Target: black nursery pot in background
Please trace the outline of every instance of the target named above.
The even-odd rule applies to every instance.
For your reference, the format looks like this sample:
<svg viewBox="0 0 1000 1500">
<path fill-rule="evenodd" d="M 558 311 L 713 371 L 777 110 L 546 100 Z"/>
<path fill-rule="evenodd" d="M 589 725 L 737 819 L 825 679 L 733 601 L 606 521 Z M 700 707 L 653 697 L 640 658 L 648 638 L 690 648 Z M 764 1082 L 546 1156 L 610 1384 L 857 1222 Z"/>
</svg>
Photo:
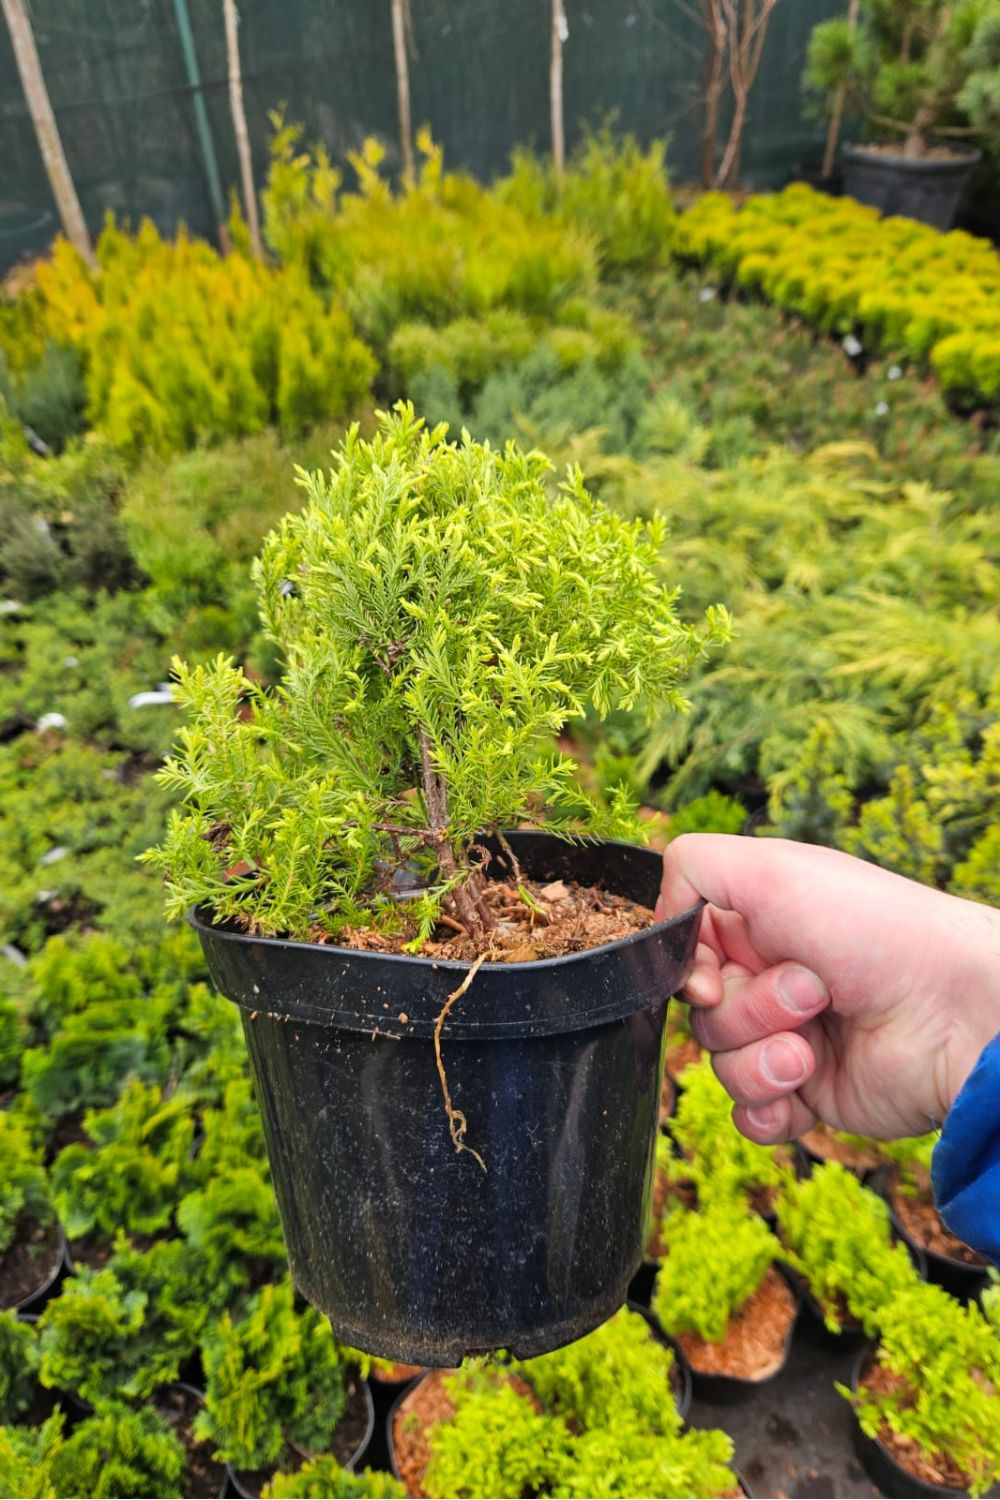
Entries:
<svg viewBox="0 0 1000 1500">
<path fill-rule="evenodd" d="M 462 963 L 260 938 L 210 926 L 210 912 L 192 914 L 215 984 L 241 1008 L 293 1280 L 307 1300 L 329 1317 L 339 1340 L 390 1360 L 433 1366 L 455 1366 L 468 1354 L 503 1348 L 530 1358 L 584 1335 L 619 1307 L 642 1258 L 654 1160 L 667 1000 L 691 971 L 700 915 L 698 907 L 668 921 L 588 952 L 519 964 L 483 964 L 442 1025 L 442 1058 L 453 1107 L 467 1119 L 465 1141 L 485 1163 L 452 1144 L 435 1055 L 434 1028 L 442 1009 L 469 969 Z M 507 838 L 528 877 L 594 885 L 652 908 L 661 882 L 660 855 L 618 843 L 573 845 L 547 834 L 517 832 Z M 490 876 L 510 875 L 503 850 L 493 843 Z"/>
<path fill-rule="evenodd" d="M 883 216 L 894 215 L 909 217 L 945 231 L 951 229 L 966 184 L 981 155 L 978 151 L 953 156 L 917 158 L 853 145 L 844 147 L 843 190 L 857 201 L 876 207 Z"/>
</svg>

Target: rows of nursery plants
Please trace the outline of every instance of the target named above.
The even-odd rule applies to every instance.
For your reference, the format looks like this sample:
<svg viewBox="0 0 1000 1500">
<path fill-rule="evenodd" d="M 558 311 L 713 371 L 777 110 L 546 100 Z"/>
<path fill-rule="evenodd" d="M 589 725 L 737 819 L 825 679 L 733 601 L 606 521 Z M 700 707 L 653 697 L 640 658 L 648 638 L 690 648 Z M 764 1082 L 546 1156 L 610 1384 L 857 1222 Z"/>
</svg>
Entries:
<svg viewBox="0 0 1000 1500">
<path fill-rule="evenodd" d="M 269 260 L 257 261 L 237 217 L 225 257 L 201 241 L 108 223 L 92 272 L 66 243 L 11 282 L 0 304 L 0 1416 L 0 1493 L 13 1496 L 724 1496 L 748 1491 L 726 1425 L 726 1402 L 781 1369 L 793 1338 L 870 1351 L 844 1403 L 920 1482 L 982 1493 L 1000 1479 L 1000 1299 L 982 1262 L 943 1228 L 929 1192 L 930 1137 L 890 1145 L 818 1129 L 798 1149 L 754 1147 L 732 1127 L 729 1102 L 673 1006 L 647 1263 L 633 1285 L 633 1304 L 585 1339 L 534 1361 L 499 1359 L 429 1376 L 358 1355 L 292 1290 L 237 1009 L 212 989 L 198 943 L 184 924 L 164 925 L 161 880 L 139 856 L 162 839 L 175 793 L 155 775 L 182 722 L 170 663 L 233 656 L 263 690 L 282 670 L 258 617 L 249 563 L 280 516 L 304 503 L 294 470 L 317 471 L 353 419 L 370 436 L 377 410 L 405 398 L 427 422 L 548 453 L 551 496 L 576 465 L 593 493 L 626 519 L 666 518 L 661 567 L 685 623 L 724 603 L 736 628 L 692 670 L 689 713 L 650 723 L 637 710 L 563 726 L 581 769 L 561 798 L 583 828 L 595 809 L 656 848 L 685 831 L 775 834 L 835 846 L 941 889 L 1000 905 L 1000 262 L 989 244 L 891 219 L 799 187 L 737 207 L 715 194 L 677 215 L 658 147 L 591 136 L 558 187 L 548 166 L 524 153 L 491 189 L 448 171 L 428 136 L 413 184 L 396 190 L 371 143 L 351 161 L 351 181 L 279 119 L 263 207 Z M 720 1405 L 714 1430 L 685 1423 L 691 1388 Z"/>
</svg>

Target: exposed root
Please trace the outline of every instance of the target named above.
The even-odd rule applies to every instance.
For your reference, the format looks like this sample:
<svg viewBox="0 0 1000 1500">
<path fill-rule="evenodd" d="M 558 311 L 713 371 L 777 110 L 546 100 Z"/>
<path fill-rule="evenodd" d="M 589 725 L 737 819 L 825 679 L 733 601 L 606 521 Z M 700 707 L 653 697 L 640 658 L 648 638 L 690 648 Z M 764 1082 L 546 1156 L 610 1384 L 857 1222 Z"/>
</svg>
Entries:
<svg viewBox="0 0 1000 1500">
<path fill-rule="evenodd" d="M 441 1051 L 441 1036 L 444 1023 L 451 1008 L 469 989 L 482 964 L 489 958 L 493 957 L 492 949 L 488 949 L 479 955 L 469 969 L 461 984 L 449 995 L 436 1020 L 434 1034 L 434 1045 L 436 1061 L 451 1138 L 457 1152 L 469 1152 L 485 1173 L 487 1169 L 482 1156 L 464 1140 L 467 1129 L 467 1121 L 463 1112 L 454 1108 L 451 1097 Z"/>
</svg>

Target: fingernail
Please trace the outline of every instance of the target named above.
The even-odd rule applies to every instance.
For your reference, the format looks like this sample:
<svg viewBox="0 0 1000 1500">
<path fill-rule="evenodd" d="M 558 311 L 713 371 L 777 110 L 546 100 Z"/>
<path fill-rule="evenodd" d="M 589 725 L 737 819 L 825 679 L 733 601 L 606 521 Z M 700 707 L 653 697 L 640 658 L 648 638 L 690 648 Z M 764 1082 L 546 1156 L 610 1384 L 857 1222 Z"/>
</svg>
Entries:
<svg viewBox="0 0 1000 1500">
<path fill-rule="evenodd" d="M 781 971 L 775 986 L 780 999 L 791 1012 L 798 1014 L 812 1014 L 829 998 L 827 988 L 821 979 L 806 967 L 794 966 Z"/>
<path fill-rule="evenodd" d="M 776 1109 L 772 1104 L 758 1107 L 747 1108 L 745 1112 L 746 1121 L 752 1128 L 763 1133 L 769 1133 L 778 1128 L 779 1122 Z"/>
<path fill-rule="evenodd" d="M 784 1086 L 798 1083 L 804 1077 L 805 1069 L 801 1056 L 797 1047 L 789 1041 L 778 1039 L 771 1042 L 764 1048 L 761 1058 L 761 1067 L 765 1080 L 774 1086 Z"/>
</svg>

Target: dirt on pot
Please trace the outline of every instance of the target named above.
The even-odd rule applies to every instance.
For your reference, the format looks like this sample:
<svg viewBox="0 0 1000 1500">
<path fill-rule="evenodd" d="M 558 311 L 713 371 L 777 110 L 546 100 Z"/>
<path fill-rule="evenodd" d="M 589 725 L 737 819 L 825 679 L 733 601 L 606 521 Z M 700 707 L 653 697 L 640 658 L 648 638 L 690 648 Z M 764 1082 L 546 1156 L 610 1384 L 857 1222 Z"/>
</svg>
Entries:
<svg viewBox="0 0 1000 1500">
<path fill-rule="evenodd" d="M 452 917 L 443 917 L 431 939 L 421 949 L 421 957 L 472 962 L 486 951 L 489 961 L 511 963 L 527 962 L 588 950 L 626 937 L 654 925 L 653 911 L 614 893 L 561 880 L 546 882 L 523 878 L 516 886 L 503 881 L 484 881 L 482 897 L 491 919 L 491 928 L 485 938 L 476 938 Z M 350 929 L 341 940 L 347 946 L 371 952 L 400 953 L 416 933 L 416 924 L 411 918 L 403 932 L 392 935 L 369 928 Z M 310 939 L 317 942 L 330 941 L 327 934 L 311 931 Z"/>
<path fill-rule="evenodd" d="M 725 1376 L 748 1381 L 761 1381 L 776 1373 L 785 1361 L 789 1330 L 797 1312 L 795 1296 L 777 1270 L 772 1265 L 758 1289 L 739 1312 L 730 1319 L 725 1338 L 720 1343 L 710 1343 L 691 1333 L 679 1333 L 675 1338 L 693 1370 L 700 1374 Z"/>
<path fill-rule="evenodd" d="M 937 1455 L 933 1459 L 913 1440 L 895 1433 L 884 1423 L 878 1433 L 878 1439 L 900 1466 L 925 1484 L 964 1491 L 968 1491 L 971 1479 L 944 1455 Z M 877 1396 L 905 1393 L 908 1405 L 916 1400 L 916 1392 L 910 1391 L 905 1379 L 874 1361 L 868 1368 L 863 1378 L 863 1385 Z"/>
<path fill-rule="evenodd" d="M 157 1415 L 173 1432 L 184 1448 L 186 1457 L 182 1494 L 185 1500 L 204 1500 L 204 1496 L 221 1496 L 226 1475 L 226 1466 L 213 1458 L 213 1443 L 209 1440 L 197 1440 L 193 1434 L 193 1424 L 203 1404 L 203 1398 L 192 1388 L 175 1384 L 163 1388 L 154 1395 L 152 1403 Z"/>
<path fill-rule="evenodd" d="M 0 1258 L 0 1308 L 12 1308 L 17 1306 L 42 1288 L 57 1269 L 62 1256 L 62 1240 L 58 1222 L 54 1221 L 47 1225 L 32 1224 Z"/>
<path fill-rule="evenodd" d="M 932 1254 L 960 1262 L 974 1268 L 986 1268 L 987 1262 L 976 1252 L 950 1232 L 941 1221 L 934 1203 L 929 1178 L 925 1186 L 922 1180 L 923 1174 L 919 1174 L 916 1193 L 911 1195 L 901 1191 L 897 1174 L 893 1174 L 889 1183 L 889 1191 L 892 1208 L 907 1235 L 913 1242 Z"/>
<path fill-rule="evenodd" d="M 417 1383 L 396 1408 L 392 1425 L 392 1439 L 396 1468 L 408 1495 L 414 1500 L 426 1500 L 422 1482 L 431 1458 L 430 1435 L 435 1426 L 452 1418 L 456 1410 L 445 1389 L 444 1381 L 456 1371 L 441 1369 L 432 1371 Z M 506 1375 L 506 1383 L 540 1412 L 542 1404 L 528 1382 L 516 1373 Z"/>
</svg>

